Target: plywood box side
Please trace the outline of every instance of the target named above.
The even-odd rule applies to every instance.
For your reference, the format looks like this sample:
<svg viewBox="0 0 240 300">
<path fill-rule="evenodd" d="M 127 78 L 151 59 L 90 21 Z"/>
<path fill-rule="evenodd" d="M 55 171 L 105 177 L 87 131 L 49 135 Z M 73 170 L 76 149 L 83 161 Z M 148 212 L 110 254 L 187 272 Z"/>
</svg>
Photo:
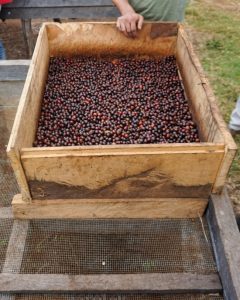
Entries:
<svg viewBox="0 0 240 300">
<path fill-rule="evenodd" d="M 186 94 L 189 101 L 190 107 L 194 118 L 197 123 L 202 139 L 207 142 L 216 142 L 220 143 L 224 142 L 224 139 L 216 121 L 206 92 L 204 86 L 206 83 L 201 72 L 198 67 L 200 61 L 196 61 L 196 56 L 193 51 L 192 46 L 187 37 L 182 27 L 180 27 L 178 36 L 177 45 L 177 61 L 184 85 Z"/>
<path fill-rule="evenodd" d="M 177 23 L 148 23 L 144 24 L 143 28 L 138 34 L 138 38 L 134 39 L 130 39 L 124 36 L 116 27 L 116 23 L 91 23 L 79 22 L 77 23 L 67 23 L 63 24 L 49 23 L 46 25 L 49 43 L 50 52 L 50 56 L 63 56 L 86 55 L 140 55 L 163 56 L 167 56 L 175 54 L 178 25 Z"/>
<path fill-rule="evenodd" d="M 38 39 L 25 83 L 18 107 L 13 127 L 8 146 L 7 151 L 14 149 L 18 151 L 25 147 L 32 147 L 36 132 L 39 114 L 41 107 L 41 102 L 43 95 L 47 74 L 48 70 L 49 58 L 48 43 L 46 31 L 45 26 L 43 26 L 40 31 Z"/>
<path fill-rule="evenodd" d="M 191 43 L 190 45 L 190 51 L 191 51 L 194 62 L 199 74 L 201 75 L 202 80 L 204 89 L 207 96 L 207 98 L 211 108 L 211 112 L 217 124 L 219 130 L 224 139 L 225 145 L 227 145 L 228 149 L 231 150 L 237 150 L 237 148 L 236 144 L 227 127 L 227 125 L 223 118 L 222 114 L 220 111 L 219 106 L 215 97 L 212 89 L 208 79 L 207 78 L 204 72 L 200 62 L 198 58 L 195 54 L 192 48 Z M 182 26 L 180 26 L 179 33 L 184 39 L 188 44 L 186 32 L 183 30 Z"/>
<path fill-rule="evenodd" d="M 188 51 L 188 56 L 185 52 L 185 58 L 189 57 L 193 64 L 189 63 L 195 68 L 199 76 L 200 81 L 199 82 L 206 96 L 201 100 L 208 100 L 203 102 L 209 110 L 213 119 L 212 127 L 209 133 L 208 142 L 218 142 L 223 143 L 231 150 L 236 150 L 237 148 L 236 144 L 229 131 L 220 111 L 218 104 L 210 84 L 206 76 L 199 60 L 193 49 L 193 48 L 182 25 L 179 25 L 178 39 L 177 44 L 177 55 L 179 55 L 180 49 L 183 49 L 182 44 L 185 44 Z M 199 99 L 194 99 L 193 103 L 198 103 L 200 100 L 200 96 Z"/>
<path fill-rule="evenodd" d="M 215 193 L 220 193 L 225 183 L 226 178 L 236 153 L 237 147 L 232 137 L 227 128 L 226 124 L 223 119 L 212 90 L 199 61 L 193 50 L 192 46 L 183 28 L 180 25 L 177 46 L 177 56 L 179 63 L 181 72 L 183 73 L 184 82 L 187 93 L 191 100 L 192 106 L 200 131 L 208 142 L 223 142 L 225 145 L 225 154 L 215 180 L 212 192 Z"/>
<path fill-rule="evenodd" d="M 21 195 L 16 195 L 12 201 L 14 217 L 21 219 L 47 219 L 51 218 L 58 219 L 68 219 L 79 218 L 83 219 L 114 218 L 126 218 L 130 219 L 141 218 L 149 219 L 168 218 L 196 218 L 204 214 L 208 201 L 207 199 L 195 198 L 177 198 L 155 199 L 103 199 L 100 201 L 97 199 L 69 200 L 65 200 L 63 199 L 46 201 L 34 200 L 30 205 L 23 202 Z"/>
<path fill-rule="evenodd" d="M 21 157 L 23 165 L 33 199 L 56 199 L 63 198 L 67 199 L 100 198 L 139 198 L 154 197 L 152 198 L 192 197 L 196 198 L 203 197 L 207 197 L 210 193 L 225 151 L 223 150 L 207 152 L 181 152 L 176 153 L 172 152 L 146 153 L 125 155 L 121 153 L 109 154 L 98 154 L 58 156 L 50 155 L 36 156 L 26 155 Z"/>
</svg>

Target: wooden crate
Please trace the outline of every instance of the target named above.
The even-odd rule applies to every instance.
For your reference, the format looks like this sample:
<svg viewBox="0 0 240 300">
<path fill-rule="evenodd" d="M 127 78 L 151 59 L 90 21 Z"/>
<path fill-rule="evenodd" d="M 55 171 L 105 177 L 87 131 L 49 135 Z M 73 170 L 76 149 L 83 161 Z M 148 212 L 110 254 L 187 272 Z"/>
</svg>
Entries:
<svg viewBox="0 0 240 300">
<path fill-rule="evenodd" d="M 226 177 L 236 151 L 236 146 L 219 112 L 211 89 L 182 26 L 174 23 L 146 23 L 138 38 L 133 41 L 117 31 L 115 23 L 68 23 L 62 24 L 46 23 L 41 29 L 19 105 L 7 151 L 21 191 L 13 200 L 13 209 L 15 217 L 20 218 L 161 218 L 181 218 L 201 216 L 204 212 L 211 192 L 216 193 L 221 191 Z M 166 144 L 63 147 L 36 148 L 32 147 L 35 136 L 48 69 L 50 56 L 88 54 L 104 54 L 135 54 L 155 56 L 175 55 L 186 92 L 195 121 L 197 122 L 202 142 L 189 144 Z"/>
</svg>

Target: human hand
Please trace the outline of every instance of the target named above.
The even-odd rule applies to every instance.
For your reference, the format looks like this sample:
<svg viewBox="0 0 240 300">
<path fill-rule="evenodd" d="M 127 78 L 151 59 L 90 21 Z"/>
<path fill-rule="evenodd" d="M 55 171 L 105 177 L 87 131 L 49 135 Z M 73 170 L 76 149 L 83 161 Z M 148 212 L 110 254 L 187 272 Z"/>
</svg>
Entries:
<svg viewBox="0 0 240 300">
<path fill-rule="evenodd" d="M 142 28 L 143 23 L 144 19 L 143 16 L 134 12 L 130 12 L 123 15 L 117 19 L 117 27 L 124 35 L 128 37 L 135 38 L 137 35 L 137 30 L 141 30 Z"/>
</svg>

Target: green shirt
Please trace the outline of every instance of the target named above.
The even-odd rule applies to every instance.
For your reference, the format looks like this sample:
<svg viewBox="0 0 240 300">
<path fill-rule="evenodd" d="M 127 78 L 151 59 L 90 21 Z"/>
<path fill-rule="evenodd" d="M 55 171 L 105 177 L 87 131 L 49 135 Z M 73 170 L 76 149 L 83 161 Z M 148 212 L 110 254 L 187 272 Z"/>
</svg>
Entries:
<svg viewBox="0 0 240 300">
<path fill-rule="evenodd" d="M 185 8 L 188 1 L 189 0 L 129 0 L 129 2 L 137 13 L 141 14 L 145 19 L 145 20 L 154 21 L 176 21 L 181 22 L 184 18 Z"/>
</svg>

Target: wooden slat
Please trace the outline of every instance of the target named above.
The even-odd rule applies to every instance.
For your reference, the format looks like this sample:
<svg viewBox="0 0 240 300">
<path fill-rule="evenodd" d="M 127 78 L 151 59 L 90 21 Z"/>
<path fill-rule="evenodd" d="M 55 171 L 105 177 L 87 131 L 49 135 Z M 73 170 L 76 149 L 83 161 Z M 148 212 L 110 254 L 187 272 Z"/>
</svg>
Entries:
<svg viewBox="0 0 240 300">
<path fill-rule="evenodd" d="M 236 300 L 240 299 L 240 235 L 231 203 L 226 191 L 225 190 L 221 196 L 212 195 L 207 215 L 208 221 L 210 228 L 213 241 L 215 255 L 217 260 L 217 264 L 219 272 L 222 282 L 226 299 Z"/>
<path fill-rule="evenodd" d="M 202 153 L 223 152 L 225 148 L 224 144 L 206 143 L 185 143 L 180 144 L 175 143 L 173 144 L 159 144 L 123 145 L 108 145 L 86 146 L 79 146 L 57 147 L 26 148 L 22 148 L 21 153 L 22 158 L 53 157 L 83 156 L 90 155 L 130 155 L 145 154 L 176 153 L 182 152 L 183 153 Z"/>
<path fill-rule="evenodd" d="M 0 13 L 0 18 L 5 19 L 17 19 L 21 18 L 25 19 L 54 18 L 75 18 L 85 20 L 92 20 L 111 19 L 115 19 L 120 15 L 118 11 L 115 7 L 109 6 L 100 6 L 86 7 L 88 6 L 77 7 L 71 6 L 73 7 L 35 7 L 31 8 L 15 7 L 12 8 L 3 6 L 2 10 Z"/>
<path fill-rule="evenodd" d="M 30 62 L 29 60 L 0 60 L 0 81 L 22 81 L 26 79 L 27 74 Z"/>
<path fill-rule="evenodd" d="M 35 274 L 28 275 L 22 274 L 0 274 L 0 292 L 10 292 L 14 293 L 27 292 L 32 292 L 36 293 L 41 292 L 106 292 L 143 292 L 172 293 L 183 293 L 202 292 L 207 293 L 219 292 L 222 290 L 218 275 L 214 274 L 210 275 L 204 275 L 184 273 L 172 274 L 138 274 L 116 275 L 111 274 L 107 275 L 63 275 L 47 274 L 49 275 Z"/>
<path fill-rule="evenodd" d="M 10 207 L 1 207 L 0 210 L 0 219 L 12 219 L 13 217 L 12 208 Z"/>
<path fill-rule="evenodd" d="M 12 230 L 8 245 L 7 251 L 5 256 L 5 260 L 2 271 L 1 272 L 5 274 L 19 273 L 21 268 L 22 261 L 25 247 L 25 242 L 27 235 L 29 223 L 29 221 L 23 221 L 15 220 L 13 224 Z M 16 299 L 15 295 L 8 294 L 0 296 L 2 300 L 14 300 Z"/>
<path fill-rule="evenodd" d="M 204 141 L 213 142 L 223 142 L 224 140 L 220 130 L 216 121 L 214 118 L 214 114 L 204 87 L 206 84 L 206 79 L 203 73 L 200 63 L 197 58 L 189 41 L 182 27 L 180 27 L 178 36 L 177 49 L 177 58 L 178 64 L 183 81 L 186 93 L 189 99 L 190 106 L 199 128 L 201 136 Z M 209 135 L 213 134 L 212 137 Z"/>
<path fill-rule="evenodd" d="M 35 53 L 32 60 L 28 73 L 26 81 L 21 97 L 13 127 L 7 150 L 16 178 L 21 190 L 24 200 L 28 202 L 31 201 L 31 197 L 25 175 L 24 171 L 21 164 L 19 152 L 22 147 L 27 144 L 31 146 L 34 138 L 37 124 L 38 114 L 40 110 L 41 101 L 46 78 L 49 59 L 47 36 L 45 29 L 43 27 L 40 31 Z"/>
<path fill-rule="evenodd" d="M 208 203 L 208 199 L 175 198 L 175 199 L 167 198 L 169 199 L 118 199 L 114 200 L 110 199 L 100 199 L 62 200 L 34 200 L 30 205 L 23 202 L 20 194 L 14 197 L 12 205 L 13 207 L 14 217 L 18 219 L 48 219 L 52 218 L 57 219 L 66 219 L 79 218 L 83 219 L 96 218 L 143 218 L 147 219 L 168 218 L 196 218 L 203 215 Z"/>
<path fill-rule="evenodd" d="M 13 224 L 12 232 L 9 241 L 7 251 L 5 256 L 5 260 L 4 265 L 2 271 L 2 273 L 19 273 L 21 268 L 22 260 L 25 247 L 25 242 L 27 235 L 29 223 L 29 221 L 23 220 L 15 220 Z"/>
<path fill-rule="evenodd" d="M 39 36 L 33 57 L 30 66 L 24 87 L 19 104 L 17 113 L 9 143 L 8 148 L 9 152 L 12 149 L 16 149 L 20 150 L 23 146 L 27 144 L 32 147 L 32 141 L 34 138 L 37 124 L 36 120 L 38 117 L 38 113 L 40 109 L 42 97 L 47 75 L 49 59 L 48 44 L 46 29 L 43 26 L 39 33 Z"/>
</svg>

